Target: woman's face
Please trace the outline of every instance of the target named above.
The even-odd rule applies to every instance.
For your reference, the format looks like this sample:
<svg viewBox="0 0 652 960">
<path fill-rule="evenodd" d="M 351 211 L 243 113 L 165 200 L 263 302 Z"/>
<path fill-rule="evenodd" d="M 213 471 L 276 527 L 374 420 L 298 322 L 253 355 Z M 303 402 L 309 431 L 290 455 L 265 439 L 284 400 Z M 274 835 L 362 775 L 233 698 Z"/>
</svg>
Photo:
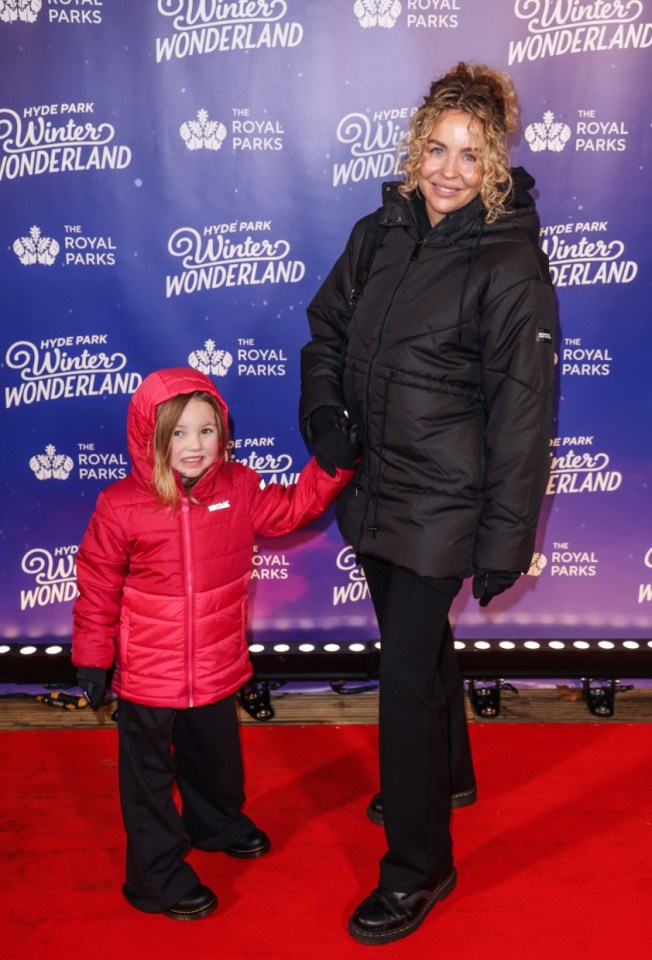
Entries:
<svg viewBox="0 0 652 960">
<path fill-rule="evenodd" d="M 483 172 L 479 159 L 484 143 L 484 136 L 478 123 L 466 113 L 450 110 L 444 113 L 433 127 L 426 143 L 417 175 L 417 185 L 424 199 L 430 222 L 434 226 L 448 214 L 464 206 L 479 194 L 483 178 Z"/>
</svg>

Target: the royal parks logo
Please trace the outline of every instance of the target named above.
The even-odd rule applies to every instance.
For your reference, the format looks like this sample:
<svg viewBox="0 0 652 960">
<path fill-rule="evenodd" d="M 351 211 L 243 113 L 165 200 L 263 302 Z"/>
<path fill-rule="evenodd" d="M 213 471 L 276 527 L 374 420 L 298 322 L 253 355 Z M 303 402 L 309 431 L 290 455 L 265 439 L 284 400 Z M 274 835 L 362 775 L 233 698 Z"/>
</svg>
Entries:
<svg viewBox="0 0 652 960">
<path fill-rule="evenodd" d="M 54 445 L 48 444 L 42 453 L 37 454 L 30 459 L 29 466 L 37 479 L 42 481 L 53 480 L 67 480 L 76 466 L 76 475 L 80 480 L 109 482 L 124 478 L 128 471 L 128 461 L 124 453 L 99 451 L 94 442 L 77 444 L 76 459 L 66 453 L 59 452 Z"/>
<path fill-rule="evenodd" d="M 539 577 L 547 566 L 548 562 L 547 557 L 543 552 L 534 552 L 527 574 L 528 576 Z"/>
<path fill-rule="evenodd" d="M 595 550 L 577 549 L 567 542 L 553 542 L 551 554 L 550 575 L 555 577 L 584 578 L 597 576 L 599 560 Z"/>
<path fill-rule="evenodd" d="M 42 6 L 42 0 L 0 0 L 0 23 L 13 23 L 17 22 L 30 23 L 35 23 Z"/>
<path fill-rule="evenodd" d="M 403 24 L 409 29 L 434 29 L 441 30 L 458 28 L 459 22 L 459 15 L 462 5 L 461 0 L 388 0 L 356 0 L 353 4 L 353 12 L 358 21 L 359 26 L 365 29 L 377 28 L 392 29 L 398 24 Z"/>
<path fill-rule="evenodd" d="M 205 342 L 202 348 L 192 351 L 188 357 L 188 362 L 190 366 L 207 375 L 211 375 L 223 377 L 228 373 L 233 363 L 233 358 L 232 354 L 225 350 L 217 347 L 216 342 L 208 338 Z"/>
<path fill-rule="evenodd" d="M 590 346 L 584 338 L 564 338 L 562 343 L 561 356 L 561 372 L 563 376 L 584 377 L 608 377 L 611 373 L 613 357 L 609 348 L 604 346 Z"/>
<path fill-rule="evenodd" d="M 64 228 L 63 244 L 64 248 L 63 262 L 65 266 L 89 266 L 96 267 L 116 265 L 116 245 L 110 236 L 90 235 L 85 233 L 81 225 L 66 224 Z M 13 250 L 23 266 L 43 265 L 50 266 L 54 264 L 61 249 L 60 243 L 54 238 L 43 235 L 40 227 L 32 226 L 26 236 L 18 237 L 13 244 Z"/>
<path fill-rule="evenodd" d="M 574 131 L 568 123 L 557 119 L 551 110 L 544 113 L 542 120 L 528 124 L 524 132 L 525 138 L 532 152 L 548 151 L 560 153 L 569 145 L 577 152 L 609 153 L 626 151 L 629 132 L 622 120 L 600 118 L 597 111 L 593 109 L 579 109 Z"/>
<path fill-rule="evenodd" d="M 261 549 L 255 544 L 252 559 L 252 579 L 265 580 L 273 580 L 275 581 L 288 579 L 290 568 L 290 562 L 285 554 Z"/>
<path fill-rule="evenodd" d="M 74 462 L 71 457 L 64 453 L 58 453 L 55 446 L 50 444 L 46 446 L 45 451 L 41 454 L 37 454 L 30 459 L 29 466 L 32 471 L 38 480 L 67 480 L 74 466 Z"/>
<path fill-rule="evenodd" d="M 361 27 L 366 29 L 375 27 L 388 28 L 394 28 L 402 10 L 402 4 L 397 0 L 354 0 L 353 11 Z"/>
<path fill-rule="evenodd" d="M 230 138 L 227 142 L 229 132 L 226 123 L 209 118 L 208 112 L 204 109 L 199 110 L 195 119 L 184 122 L 180 128 L 180 136 L 189 151 L 205 150 L 218 152 L 226 142 L 230 143 L 232 151 L 240 152 L 283 151 L 285 130 L 282 122 L 269 116 L 255 117 L 249 107 L 232 107 L 231 111 L 230 126 Z"/>
<path fill-rule="evenodd" d="M 555 120 L 555 114 L 551 111 L 547 111 L 544 115 L 542 121 L 529 124 L 525 129 L 524 134 L 531 151 L 536 152 L 547 150 L 554 152 L 561 152 L 571 137 L 571 129 L 567 124 Z"/>
<path fill-rule="evenodd" d="M 18 237 L 13 244 L 13 250 L 20 262 L 24 266 L 40 265 L 49 266 L 53 265 L 60 250 L 60 245 L 55 239 L 42 235 L 41 229 L 37 226 L 32 226 L 26 236 Z"/>
<path fill-rule="evenodd" d="M 278 346 L 261 346 L 254 338 L 238 338 L 235 350 L 235 359 L 232 352 L 217 345 L 213 339 L 206 340 L 203 347 L 192 351 L 188 357 L 189 365 L 208 375 L 225 377 L 233 367 L 239 377 L 285 377 L 287 370 L 288 356 L 285 348 Z"/>
<path fill-rule="evenodd" d="M 102 23 L 102 8 L 107 0 L 45 0 L 47 22 L 73 26 L 96 25 Z M 0 23 L 35 23 L 43 7 L 43 0 L 0 0 Z"/>
<path fill-rule="evenodd" d="M 200 109 L 197 113 L 196 119 L 185 122 L 180 127 L 180 135 L 188 150 L 193 151 L 205 149 L 206 150 L 219 151 L 227 135 L 227 127 L 219 121 L 209 119 L 208 112 L 204 109 Z"/>
</svg>

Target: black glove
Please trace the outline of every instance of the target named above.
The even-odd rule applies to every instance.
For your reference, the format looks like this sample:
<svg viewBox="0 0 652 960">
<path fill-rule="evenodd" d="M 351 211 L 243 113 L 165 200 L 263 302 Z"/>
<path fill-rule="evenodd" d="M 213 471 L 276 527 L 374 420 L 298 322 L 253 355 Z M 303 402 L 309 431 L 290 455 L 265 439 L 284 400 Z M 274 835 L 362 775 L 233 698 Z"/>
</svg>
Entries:
<svg viewBox="0 0 652 960">
<path fill-rule="evenodd" d="M 473 583 L 473 594 L 474 598 L 478 599 L 480 607 L 486 607 L 494 597 L 500 594 L 511 587 L 521 576 L 520 572 L 494 571 L 478 570 L 474 576 Z"/>
<path fill-rule="evenodd" d="M 350 421 L 344 412 L 333 406 L 321 406 L 310 416 L 310 428 L 312 436 L 312 443 L 319 466 L 333 477 L 337 466 L 342 469 L 355 469 L 361 452 L 357 426 Z"/>
<path fill-rule="evenodd" d="M 104 668 L 81 667 L 77 669 L 76 677 L 77 681 L 83 693 L 92 709 L 97 711 L 104 701 L 107 683 L 107 672 Z"/>
</svg>

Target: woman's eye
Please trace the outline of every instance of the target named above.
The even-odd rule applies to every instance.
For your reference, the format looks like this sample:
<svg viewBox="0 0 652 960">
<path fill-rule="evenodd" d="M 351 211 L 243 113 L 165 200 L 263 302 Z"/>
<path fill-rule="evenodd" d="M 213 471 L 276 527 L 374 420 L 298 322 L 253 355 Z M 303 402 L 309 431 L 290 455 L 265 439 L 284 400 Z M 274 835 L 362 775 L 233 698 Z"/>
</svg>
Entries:
<svg viewBox="0 0 652 960">
<path fill-rule="evenodd" d="M 203 428 L 202 433 L 208 435 L 212 435 L 214 432 L 214 428 L 210 427 L 207 427 Z"/>
</svg>

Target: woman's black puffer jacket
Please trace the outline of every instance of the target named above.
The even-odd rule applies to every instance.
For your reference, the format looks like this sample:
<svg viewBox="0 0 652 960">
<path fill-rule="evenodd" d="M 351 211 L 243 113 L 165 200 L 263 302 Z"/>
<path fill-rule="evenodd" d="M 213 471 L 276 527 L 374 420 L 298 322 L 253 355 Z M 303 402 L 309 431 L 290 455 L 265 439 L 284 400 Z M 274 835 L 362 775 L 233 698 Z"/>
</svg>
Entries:
<svg viewBox="0 0 652 960">
<path fill-rule="evenodd" d="M 545 256 L 538 247 L 539 223 L 533 201 L 523 186 L 534 185 L 526 172 L 516 168 L 513 207 L 491 225 L 484 222 L 485 211 L 478 197 L 421 236 L 413 203 L 400 196 L 397 183 L 383 184 L 383 207 L 355 225 L 346 248 L 308 308 L 312 340 L 302 349 L 302 390 L 300 415 L 304 437 L 311 442 L 309 416 L 323 404 L 345 409 L 360 429 L 364 452 L 356 476 L 337 502 L 337 516 L 342 535 L 358 551 L 430 577 L 466 577 L 478 570 L 527 571 L 532 557 L 537 523 L 548 476 L 556 303 Z M 350 301 L 365 235 L 374 222 L 380 223 L 379 241 L 364 289 L 355 308 Z"/>
</svg>

